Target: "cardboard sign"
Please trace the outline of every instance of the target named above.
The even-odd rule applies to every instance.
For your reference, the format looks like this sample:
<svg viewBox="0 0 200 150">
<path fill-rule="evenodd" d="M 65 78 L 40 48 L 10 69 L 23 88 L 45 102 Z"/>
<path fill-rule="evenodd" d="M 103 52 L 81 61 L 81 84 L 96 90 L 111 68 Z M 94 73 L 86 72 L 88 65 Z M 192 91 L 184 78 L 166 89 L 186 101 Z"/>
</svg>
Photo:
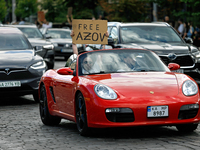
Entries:
<svg viewBox="0 0 200 150">
<path fill-rule="evenodd" d="M 43 11 L 40 11 L 36 14 L 38 14 L 38 18 L 40 21 L 44 21 L 45 19 L 45 15 Z"/>
<path fill-rule="evenodd" d="M 85 20 L 73 19 L 72 24 L 72 28 L 74 32 L 75 35 L 72 38 L 73 43 L 78 44 L 108 44 L 108 39 L 105 34 L 106 34 L 107 28 L 107 20 Z"/>
</svg>

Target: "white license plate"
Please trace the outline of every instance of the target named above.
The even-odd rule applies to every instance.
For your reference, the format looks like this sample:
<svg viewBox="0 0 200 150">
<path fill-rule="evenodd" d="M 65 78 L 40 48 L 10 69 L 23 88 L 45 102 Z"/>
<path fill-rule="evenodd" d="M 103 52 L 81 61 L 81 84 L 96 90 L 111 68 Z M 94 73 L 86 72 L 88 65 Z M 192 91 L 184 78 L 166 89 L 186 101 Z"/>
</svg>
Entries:
<svg viewBox="0 0 200 150">
<path fill-rule="evenodd" d="M 19 81 L 9 81 L 7 82 L 0 82 L 0 88 L 3 87 L 21 87 L 21 82 Z"/>
<path fill-rule="evenodd" d="M 168 117 L 168 106 L 166 105 L 162 106 L 148 106 L 147 109 L 147 117 Z"/>
<path fill-rule="evenodd" d="M 61 49 L 61 52 L 65 53 L 68 52 L 73 52 L 73 50 L 71 49 Z"/>
<path fill-rule="evenodd" d="M 184 73 L 184 70 L 182 69 L 177 69 L 179 70 L 174 70 L 171 72 L 183 73 Z"/>
</svg>

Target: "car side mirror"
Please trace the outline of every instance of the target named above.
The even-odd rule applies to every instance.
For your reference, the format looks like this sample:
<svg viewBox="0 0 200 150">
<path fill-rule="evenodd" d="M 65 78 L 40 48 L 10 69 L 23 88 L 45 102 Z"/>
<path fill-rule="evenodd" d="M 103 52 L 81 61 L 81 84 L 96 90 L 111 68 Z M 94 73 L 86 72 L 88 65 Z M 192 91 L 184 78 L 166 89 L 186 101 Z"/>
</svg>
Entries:
<svg viewBox="0 0 200 150">
<path fill-rule="evenodd" d="M 180 65 L 175 63 L 170 63 L 169 62 L 168 67 L 171 71 L 180 69 Z"/>
<path fill-rule="evenodd" d="M 38 52 L 38 51 L 42 51 L 43 47 L 41 46 L 34 46 L 34 48 L 33 46 L 34 50 Z"/>
<path fill-rule="evenodd" d="M 42 48 L 46 50 L 53 50 L 54 48 L 54 46 L 52 45 L 44 45 Z"/>
<path fill-rule="evenodd" d="M 193 42 L 192 38 L 187 37 L 184 39 L 186 43 L 191 44 L 193 44 Z"/>
<path fill-rule="evenodd" d="M 57 70 L 57 73 L 61 75 L 73 75 L 73 70 L 70 69 L 72 68 L 67 67 L 65 68 L 61 68 Z"/>
<path fill-rule="evenodd" d="M 45 39 L 48 39 L 53 38 L 49 35 L 48 34 L 44 35 Z"/>
</svg>

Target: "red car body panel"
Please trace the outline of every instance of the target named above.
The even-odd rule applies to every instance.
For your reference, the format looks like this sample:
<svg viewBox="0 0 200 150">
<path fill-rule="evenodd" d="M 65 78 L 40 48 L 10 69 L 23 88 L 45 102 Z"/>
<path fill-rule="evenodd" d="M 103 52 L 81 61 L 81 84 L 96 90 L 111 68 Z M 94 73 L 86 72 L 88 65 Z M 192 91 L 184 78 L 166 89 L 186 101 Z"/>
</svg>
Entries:
<svg viewBox="0 0 200 150">
<path fill-rule="evenodd" d="M 51 115 L 59 116 L 66 119 L 70 120 L 75 121 L 75 101 L 76 93 L 80 91 L 83 95 L 85 100 L 87 112 L 87 117 L 88 127 L 102 128 L 109 127 L 122 127 L 146 125 L 174 125 L 186 123 L 198 123 L 200 120 L 200 111 L 195 117 L 191 119 L 187 119 L 179 120 L 178 117 L 179 111 L 182 105 L 193 104 L 200 103 L 199 93 L 193 96 L 185 96 L 182 92 L 182 85 L 184 81 L 189 80 L 194 80 L 188 76 L 183 74 L 176 73 L 170 72 L 145 72 L 123 73 L 103 74 L 83 76 L 63 75 L 56 74 L 56 70 L 49 70 L 42 76 L 40 84 L 45 84 L 47 95 L 49 111 Z M 124 123 L 120 122 L 112 122 L 107 119 L 105 112 L 106 108 L 130 108 L 134 111 L 135 120 L 132 122 L 128 122 Z M 98 97 L 94 91 L 94 86 L 99 83 L 101 83 L 106 85 L 113 89 L 117 94 L 117 99 L 113 100 L 106 100 Z M 147 106 L 159 106 L 161 105 L 168 105 L 169 109 L 169 116 L 164 118 L 147 118 Z M 54 102 L 49 89 L 50 85 L 54 90 L 54 95 L 56 103 Z"/>
</svg>

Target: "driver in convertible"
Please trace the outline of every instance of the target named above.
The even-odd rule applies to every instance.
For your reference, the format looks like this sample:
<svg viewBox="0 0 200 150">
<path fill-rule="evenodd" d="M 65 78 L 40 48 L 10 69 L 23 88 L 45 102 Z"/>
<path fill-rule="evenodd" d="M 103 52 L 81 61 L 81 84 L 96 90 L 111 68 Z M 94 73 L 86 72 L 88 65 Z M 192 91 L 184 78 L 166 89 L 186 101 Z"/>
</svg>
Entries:
<svg viewBox="0 0 200 150">
<path fill-rule="evenodd" d="M 123 61 L 128 67 L 129 68 L 132 70 L 137 70 L 138 67 L 140 67 L 136 61 L 137 60 L 133 60 L 135 59 L 133 58 L 128 54 L 125 54 L 121 55 L 122 62 Z"/>
</svg>

